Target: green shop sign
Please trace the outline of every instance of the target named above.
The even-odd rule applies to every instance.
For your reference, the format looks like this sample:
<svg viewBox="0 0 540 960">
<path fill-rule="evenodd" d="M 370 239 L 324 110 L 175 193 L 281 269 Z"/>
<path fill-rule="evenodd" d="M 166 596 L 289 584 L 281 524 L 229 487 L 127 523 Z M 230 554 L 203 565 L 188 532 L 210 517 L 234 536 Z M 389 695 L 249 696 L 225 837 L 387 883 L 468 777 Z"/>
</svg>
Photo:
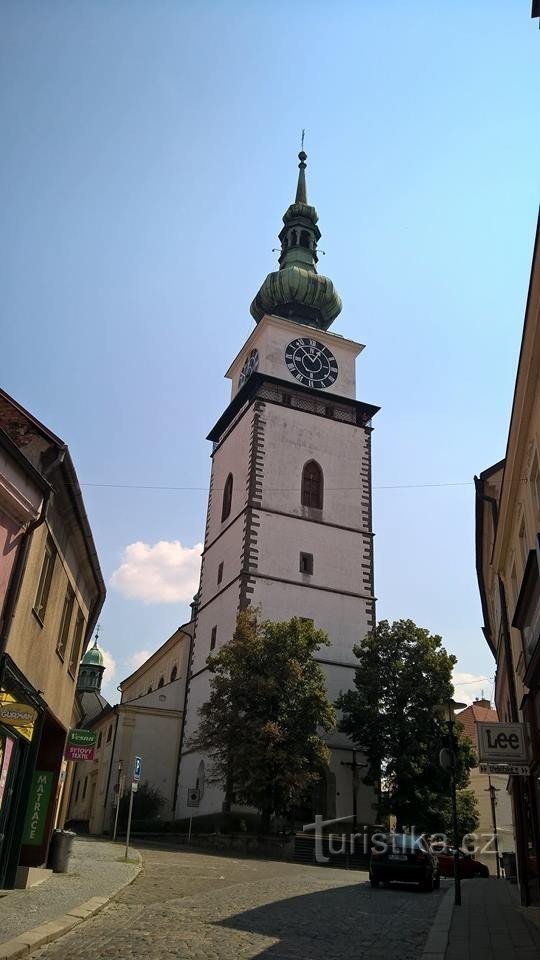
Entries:
<svg viewBox="0 0 540 960">
<path fill-rule="evenodd" d="M 71 761 L 91 761 L 95 759 L 95 746 L 97 738 L 97 732 L 74 728 L 69 730 L 64 755 L 65 759 Z"/>
<path fill-rule="evenodd" d="M 43 841 L 45 826 L 49 809 L 54 775 L 53 771 L 35 771 L 33 775 L 23 834 L 22 844 L 40 846 Z"/>
</svg>

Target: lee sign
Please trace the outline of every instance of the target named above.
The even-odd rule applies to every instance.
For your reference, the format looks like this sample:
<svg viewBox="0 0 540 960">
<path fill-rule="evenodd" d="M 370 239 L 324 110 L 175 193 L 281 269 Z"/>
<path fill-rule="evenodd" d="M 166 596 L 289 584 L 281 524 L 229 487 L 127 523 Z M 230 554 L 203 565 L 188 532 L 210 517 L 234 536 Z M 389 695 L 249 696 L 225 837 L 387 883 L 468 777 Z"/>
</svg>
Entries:
<svg viewBox="0 0 540 960">
<path fill-rule="evenodd" d="M 486 722 L 478 722 L 476 726 L 477 730 L 479 760 L 483 762 L 494 762 L 512 764 L 524 764 L 528 762 L 528 758 L 523 725 L 518 723 Z"/>
</svg>

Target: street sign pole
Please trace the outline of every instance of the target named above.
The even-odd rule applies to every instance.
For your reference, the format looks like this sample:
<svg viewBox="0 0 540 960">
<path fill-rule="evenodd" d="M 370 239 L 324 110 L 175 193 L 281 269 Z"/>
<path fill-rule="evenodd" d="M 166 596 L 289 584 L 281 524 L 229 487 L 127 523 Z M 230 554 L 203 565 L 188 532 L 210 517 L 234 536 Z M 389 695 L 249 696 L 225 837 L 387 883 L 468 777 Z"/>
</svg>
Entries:
<svg viewBox="0 0 540 960">
<path fill-rule="evenodd" d="M 117 840 L 116 839 L 119 813 L 120 801 L 123 793 L 124 779 L 121 772 L 122 770 L 122 761 L 120 761 L 118 765 L 118 791 L 116 799 L 116 806 L 114 826 L 113 835 L 113 841 Z"/>
<path fill-rule="evenodd" d="M 192 845 L 191 844 L 192 821 L 193 817 L 192 814 L 190 814 L 189 824 L 188 835 L 188 846 Z"/>
<path fill-rule="evenodd" d="M 131 785 L 129 807 L 127 827 L 126 840 L 125 854 L 124 859 L 127 860 L 128 856 L 129 842 L 130 838 L 131 822 L 132 814 L 133 800 L 135 783 L 134 781 Z"/>
</svg>

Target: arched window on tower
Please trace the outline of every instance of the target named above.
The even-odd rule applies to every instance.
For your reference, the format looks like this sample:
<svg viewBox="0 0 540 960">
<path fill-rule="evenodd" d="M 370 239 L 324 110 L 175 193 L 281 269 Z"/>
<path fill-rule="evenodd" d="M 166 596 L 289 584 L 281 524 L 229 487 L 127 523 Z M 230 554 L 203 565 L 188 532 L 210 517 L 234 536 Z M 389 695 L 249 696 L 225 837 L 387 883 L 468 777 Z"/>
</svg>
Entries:
<svg viewBox="0 0 540 960">
<path fill-rule="evenodd" d="M 302 476 L 301 499 L 301 505 L 318 509 L 322 509 L 323 505 L 323 474 L 321 468 L 314 460 L 310 460 L 304 465 Z"/>
<path fill-rule="evenodd" d="M 302 229 L 300 236 L 300 245 L 309 249 L 310 245 L 310 237 L 308 231 Z"/>
<path fill-rule="evenodd" d="M 198 769 L 196 783 L 196 787 L 199 791 L 199 799 L 203 798 L 205 787 L 205 766 L 204 761 L 200 761 Z"/>
<path fill-rule="evenodd" d="M 170 682 L 174 682 L 176 680 L 178 671 L 177 672 L 177 667 L 178 666 L 174 665 L 171 672 L 170 678 Z"/>
<path fill-rule="evenodd" d="M 233 482 L 233 478 L 232 474 L 229 474 L 226 480 L 223 495 L 221 522 L 226 520 L 230 514 L 232 502 Z"/>
</svg>

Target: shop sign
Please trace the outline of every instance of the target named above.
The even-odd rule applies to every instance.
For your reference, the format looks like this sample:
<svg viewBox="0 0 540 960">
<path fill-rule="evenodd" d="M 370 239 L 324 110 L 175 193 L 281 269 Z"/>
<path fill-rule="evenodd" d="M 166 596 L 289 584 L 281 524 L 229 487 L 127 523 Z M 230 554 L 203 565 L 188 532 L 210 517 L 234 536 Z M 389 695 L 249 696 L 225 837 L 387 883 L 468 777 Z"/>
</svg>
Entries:
<svg viewBox="0 0 540 960">
<path fill-rule="evenodd" d="M 27 739 L 31 741 L 33 734 L 33 728 L 37 715 L 37 711 L 31 706 L 25 703 L 16 701 L 12 695 L 3 690 L 0 694 L 0 723 L 13 727 Z"/>
<path fill-rule="evenodd" d="M 528 757 L 523 724 L 518 723 L 486 722 L 478 722 L 476 726 L 478 742 L 478 751 L 479 761 L 487 763 L 512 764 L 523 765 L 528 763 Z"/>
<path fill-rule="evenodd" d="M 93 761 L 95 758 L 95 748 L 97 737 L 96 731 L 84 730 L 75 728 L 69 731 L 64 754 L 66 760 L 71 761 Z"/>
<path fill-rule="evenodd" d="M 43 842 L 45 827 L 49 810 L 54 775 L 53 771 L 34 771 L 23 833 L 22 844 L 40 846 Z"/>
<path fill-rule="evenodd" d="M 530 775 L 530 766 L 526 764 L 498 763 L 492 762 L 479 763 L 479 772 L 483 774 L 498 774 L 508 776 L 524 776 L 526 777 Z"/>
</svg>

